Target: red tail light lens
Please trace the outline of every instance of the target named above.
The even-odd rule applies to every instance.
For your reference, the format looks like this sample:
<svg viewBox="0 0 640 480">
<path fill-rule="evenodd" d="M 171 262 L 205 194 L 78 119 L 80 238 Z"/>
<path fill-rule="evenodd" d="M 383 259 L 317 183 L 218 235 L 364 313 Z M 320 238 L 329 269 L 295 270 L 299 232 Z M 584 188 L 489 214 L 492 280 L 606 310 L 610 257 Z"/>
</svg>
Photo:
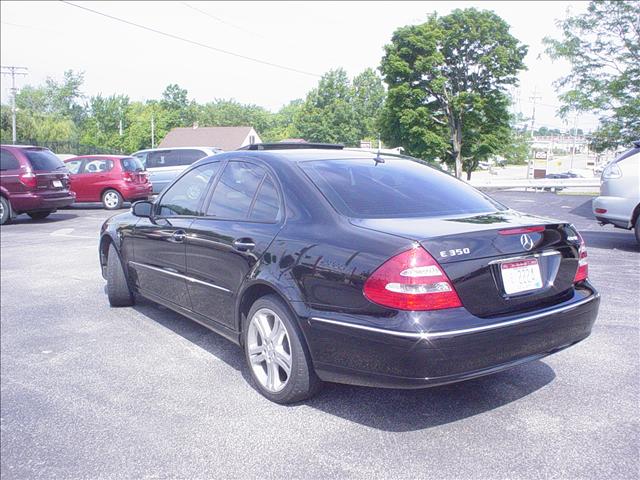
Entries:
<svg viewBox="0 0 640 480">
<path fill-rule="evenodd" d="M 401 310 L 434 310 L 459 307 L 463 306 L 450 280 L 435 259 L 423 248 L 417 247 L 394 256 L 382 265 L 369 277 L 364 286 L 364 295 L 371 301 L 380 305 Z"/>
<path fill-rule="evenodd" d="M 36 188 L 37 184 L 37 178 L 35 174 L 31 171 L 27 171 L 22 173 L 18 176 L 19 181 L 26 187 L 30 189 L 32 188 Z"/>
<path fill-rule="evenodd" d="M 545 226 L 533 226 L 531 227 L 513 228 L 511 229 L 499 230 L 499 235 L 506 235 L 523 234 L 527 233 L 540 232 L 545 230 Z"/>
<path fill-rule="evenodd" d="M 579 254 L 579 259 L 578 268 L 575 275 L 574 284 L 585 280 L 588 278 L 588 265 L 586 245 L 582 236 L 578 234 L 580 239 Z"/>
<path fill-rule="evenodd" d="M 122 176 L 124 181 L 132 182 L 133 180 L 133 176 L 131 172 L 127 171 L 125 171 Z"/>
</svg>

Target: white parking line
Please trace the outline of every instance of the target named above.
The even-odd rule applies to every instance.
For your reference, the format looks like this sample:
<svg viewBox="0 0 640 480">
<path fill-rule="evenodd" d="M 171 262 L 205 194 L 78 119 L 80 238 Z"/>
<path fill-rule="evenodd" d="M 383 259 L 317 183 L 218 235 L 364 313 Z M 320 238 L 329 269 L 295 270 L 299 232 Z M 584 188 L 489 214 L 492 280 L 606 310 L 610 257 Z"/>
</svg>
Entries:
<svg viewBox="0 0 640 480">
<path fill-rule="evenodd" d="M 72 228 L 63 228 L 54 231 L 50 233 L 50 236 L 63 237 L 72 238 L 76 238 L 89 239 L 96 240 L 96 236 L 90 236 L 74 235 L 71 233 L 75 230 Z"/>
</svg>

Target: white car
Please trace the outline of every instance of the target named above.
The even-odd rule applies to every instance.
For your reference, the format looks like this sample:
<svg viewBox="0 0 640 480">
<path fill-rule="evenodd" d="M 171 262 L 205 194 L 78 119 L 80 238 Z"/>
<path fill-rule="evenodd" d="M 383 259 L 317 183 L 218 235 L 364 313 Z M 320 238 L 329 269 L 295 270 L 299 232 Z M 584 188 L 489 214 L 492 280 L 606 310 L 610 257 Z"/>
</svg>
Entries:
<svg viewBox="0 0 640 480">
<path fill-rule="evenodd" d="M 635 231 L 636 240 L 640 243 L 640 141 L 635 141 L 633 147 L 619 156 L 605 167 L 602 173 L 600 191 L 600 196 L 594 199 L 592 204 L 593 212 L 596 218 L 602 225 L 611 224 L 617 227 Z"/>
<path fill-rule="evenodd" d="M 137 157 L 145 167 L 150 176 L 150 180 L 153 186 L 153 194 L 158 194 L 178 176 L 183 171 L 190 165 L 203 158 L 222 152 L 224 150 L 214 147 L 173 147 L 171 148 L 161 148 L 141 150 L 132 154 L 132 156 Z"/>
</svg>

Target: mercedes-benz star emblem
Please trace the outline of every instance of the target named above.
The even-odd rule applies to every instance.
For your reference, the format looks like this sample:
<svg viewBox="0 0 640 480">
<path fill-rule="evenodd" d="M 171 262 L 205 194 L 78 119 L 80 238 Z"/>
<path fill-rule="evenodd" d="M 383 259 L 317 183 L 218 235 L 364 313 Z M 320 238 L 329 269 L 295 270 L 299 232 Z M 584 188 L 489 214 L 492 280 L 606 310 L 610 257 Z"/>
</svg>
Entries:
<svg viewBox="0 0 640 480">
<path fill-rule="evenodd" d="M 528 251 L 532 249 L 534 246 L 534 242 L 530 236 L 526 234 L 522 234 L 520 238 L 520 242 L 523 248 Z"/>
</svg>

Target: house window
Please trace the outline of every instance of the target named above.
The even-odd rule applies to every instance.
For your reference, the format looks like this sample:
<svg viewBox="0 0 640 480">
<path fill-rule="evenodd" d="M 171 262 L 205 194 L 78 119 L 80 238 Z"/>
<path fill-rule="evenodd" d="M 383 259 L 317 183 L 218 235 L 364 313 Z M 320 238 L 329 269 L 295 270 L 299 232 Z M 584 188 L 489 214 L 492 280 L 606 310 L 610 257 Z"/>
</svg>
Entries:
<svg viewBox="0 0 640 480">
<path fill-rule="evenodd" d="M 255 144 L 255 137 L 254 135 L 250 135 L 249 138 L 249 143 L 252 144 L 250 145 Z"/>
</svg>

